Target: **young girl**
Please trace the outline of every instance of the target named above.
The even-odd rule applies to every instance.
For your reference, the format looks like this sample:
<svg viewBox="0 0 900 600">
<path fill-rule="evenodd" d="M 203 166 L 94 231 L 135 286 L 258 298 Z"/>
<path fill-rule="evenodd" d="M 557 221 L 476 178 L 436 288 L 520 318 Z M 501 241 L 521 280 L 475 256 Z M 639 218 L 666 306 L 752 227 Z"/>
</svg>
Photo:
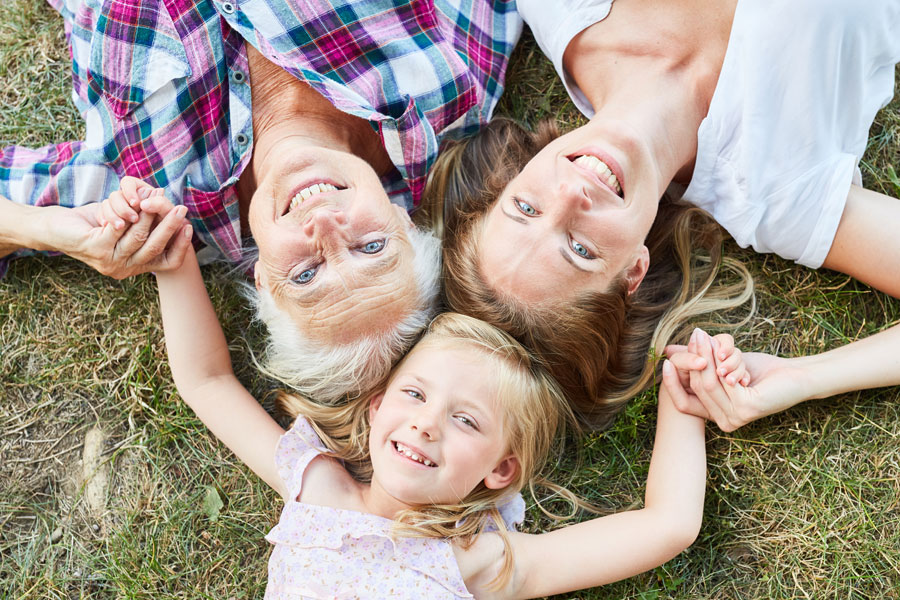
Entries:
<svg viewBox="0 0 900 600">
<path fill-rule="evenodd" d="M 157 275 L 169 361 L 179 393 L 213 432 L 283 497 L 285 504 L 279 523 L 266 538 L 275 545 L 270 560 L 266 598 L 523 598 L 544 596 L 598 585 L 628 577 L 668 561 L 694 541 L 701 523 L 705 480 L 704 420 L 677 412 L 672 397 L 685 393 L 671 364 L 665 365 L 655 446 L 648 477 L 645 507 L 536 535 L 513 532 L 510 527 L 522 520 L 524 504 L 517 491 L 538 477 L 567 409 L 555 384 L 518 344 L 501 331 L 474 319 L 454 314 L 441 316 L 383 384 L 368 396 L 341 409 L 319 407 L 300 400 L 307 411 L 286 434 L 234 377 L 226 342 L 203 285 L 195 255 L 189 251 L 181 268 Z M 143 210 L 166 200 L 154 197 L 140 203 Z M 711 367 L 691 377 L 717 376 Z"/>
</svg>

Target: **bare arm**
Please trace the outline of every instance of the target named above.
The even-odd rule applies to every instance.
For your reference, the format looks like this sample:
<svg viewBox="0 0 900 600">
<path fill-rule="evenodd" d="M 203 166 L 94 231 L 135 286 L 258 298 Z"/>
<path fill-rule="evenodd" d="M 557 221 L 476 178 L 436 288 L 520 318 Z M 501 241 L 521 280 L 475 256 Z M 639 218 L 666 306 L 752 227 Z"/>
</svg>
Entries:
<svg viewBox="0 0 900 600">
<path fill-rule="evenodd" d="M 644 508 L 603 517 L 540 535 L 511 534 L 516 575 L 503 597 L 526 598 L 543 596 L 596 586 L 626 578 L 663 564 L 680 553 L 694 541 L 700 529 L 705 489 L 706 463 L 703 420 L 679 412 L 673 404 L 670 394 L 684 393 L 672 368 L 667 370 L 660 392 L 656 438 L 648 476 Z"/>
<path fill-rule="evenodd" d="M 132 177 L 125 177 L 121 179 L 122 190 L 114 193 L 106 200 L 73 208 L 58 206 L 38 207 L 18 204 L 0 196 L 0 258 L 20 249 L 62 252 L 94 268 L 100 273 L 119 279 L 149 271 L 164 271 L 179 266 L 190 242 L 183 207 L 174 207 L 161 197 L 150 196 L 152 206 L 138 212 L 129 207 L 132 220 L 109 224 L 103 213 L 117 203 L 127 207 L 122 194 L 133 196 L 132 203 L 136 208 L 141 200 L 136 195 L 139 188 L 153 190 L 150 186 Z"/>
<path fill-rule="evenodd" d="M 190 249 L 180 269 L 158 275 L 160 303 L 170 365 L 179 394 L 213 433 L 259 476 L 283 496 L 285 492 L 274 462 L 275 449 L 283 430 L 265 411 L 234 376 L 226 341 L 203 283 L 194 252 Z"/>
<path fill-rule="evenodd" d="M 823 264 L 824 267 L 845 273 L 896 298 L 900 298 L 900 200 L 854 185 L 851 189 L 831 248 Z"/>
</svg>

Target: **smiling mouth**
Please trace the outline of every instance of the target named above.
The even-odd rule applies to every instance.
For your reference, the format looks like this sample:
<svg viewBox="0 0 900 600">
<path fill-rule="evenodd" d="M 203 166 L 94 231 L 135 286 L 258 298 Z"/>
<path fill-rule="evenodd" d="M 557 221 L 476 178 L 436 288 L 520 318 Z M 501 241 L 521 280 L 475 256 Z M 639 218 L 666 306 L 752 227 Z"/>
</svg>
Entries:
<svg viewBox="0 0 900 600">
<path fill-rule="evenodd" d="M 324 193 L 328 193 L 346 189 L 327 182 L 317 182 L 298 191 L 291 200 L 284 214 L 290 212 L 309 200 Z"/>
<path fill-rule="evenodd" d="M 584 154 L 575 157 L 572 162 L 583 168 L 587 169 L 593 172 L 597 175 L 601 182 L 621 198 L 624 198 L 622 187 L 617 177 L 606 163 L 595 156 Z"/>
<path fill-rule="evenodd" d="M 421 456 L 409 448 L 399 442 L 393 441 L 392 444 L 395 450 L 400 454 L 413 461 L 428 467 L 438 467 L 435 463 L 426 457 Z"/>
</svg>

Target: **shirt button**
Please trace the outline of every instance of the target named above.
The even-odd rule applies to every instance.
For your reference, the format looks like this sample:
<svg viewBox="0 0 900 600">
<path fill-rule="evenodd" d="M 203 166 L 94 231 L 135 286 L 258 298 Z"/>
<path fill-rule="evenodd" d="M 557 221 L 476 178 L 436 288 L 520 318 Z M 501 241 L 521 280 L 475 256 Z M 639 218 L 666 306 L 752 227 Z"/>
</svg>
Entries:
<svg viewBox="0 0 900 600">
<path fill-rule="evenodd" d="M 243 133 L 238 133 L 235 138 L 238 145 L 243 146 L 247 145 L 249 141 L 249 140 L 248 136 Z"/>
<path fill-rule="evenodd" d="M 245 74 L 241 71 L 234 71 L 232 74 L 232 79 L 235 83 L 239 84 L 243 83 L 246 79 Z"/>
<path fill-rule="evenodd" d="M 232 14 L 235 10 L 235 5 L 231 2 L 224 2 L 222 5 L 222 11 L 226 14 Z"/>
</svg>

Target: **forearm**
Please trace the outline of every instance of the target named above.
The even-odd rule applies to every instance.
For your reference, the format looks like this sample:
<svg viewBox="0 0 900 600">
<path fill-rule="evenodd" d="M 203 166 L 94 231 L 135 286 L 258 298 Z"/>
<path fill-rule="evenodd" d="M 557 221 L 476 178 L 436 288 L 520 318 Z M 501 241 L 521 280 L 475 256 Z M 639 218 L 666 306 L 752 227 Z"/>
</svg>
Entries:
<svg viewBox="0 0 900 600">
<path fill-rule="evenodd" d="M 675 538 L 684 537 L 681 541 L 685 547 L 693 541 L 701 525 L 706 481 L 705 422 L 701 418 L 678 412 L 665 388 L 660 385 L 657 430 L 647 483 L 645 498 L 645 510 L 659 512 L 664 518 L 665 523 L 676 524 L 679 529 L 675 534 Z"/>
<path fill-rule="evenodd" d="M 47 238 L 44 222 L 46 208 L 18 204 L 0 196 L 0 256 L 4 256 L 23 248 L 35 250 L 57 250 Z"/>
<path fill-rule="evenodd" d="M 194 252 L 190 249 L 181 266 L 178 270 L 157 274 L 160 299 L 160 305 L 170 366 L 177 387 L 184 398 L 190 402 L 191 391 L 200 389 L 221 376 L 234 376 L 225 338 L 203 282 Z"/>
<path fill-rule="evenodd" d="M 795 366 L 803 370 L 808 376 L 811 387 L 808 399 L 822 398 L 857 390 L 889 386 L 900 385 L 900 323 L 877 334 L 818 355 L 793 359 Z"/>
</svg>

